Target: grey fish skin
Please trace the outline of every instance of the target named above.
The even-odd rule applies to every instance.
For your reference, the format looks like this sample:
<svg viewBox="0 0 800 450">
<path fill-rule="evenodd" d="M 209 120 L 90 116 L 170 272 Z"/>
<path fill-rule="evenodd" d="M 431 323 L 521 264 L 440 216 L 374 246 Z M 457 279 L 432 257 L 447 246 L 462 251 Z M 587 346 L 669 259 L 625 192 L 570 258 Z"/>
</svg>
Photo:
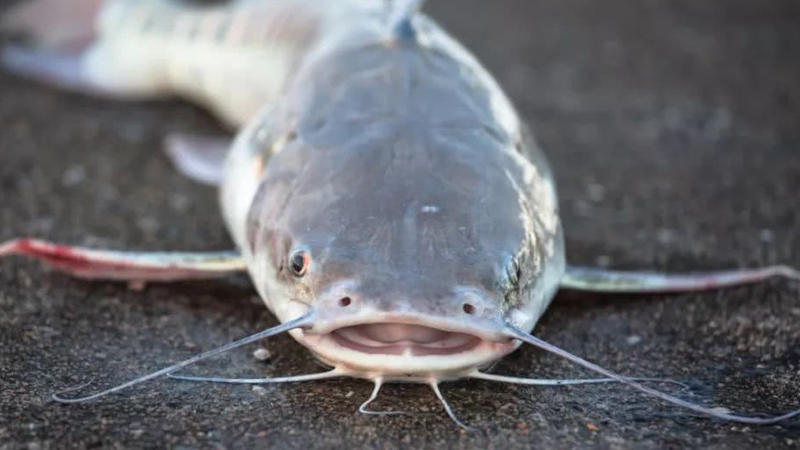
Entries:
<svg viewBox="0 0 800 450">
<path fill-rule="evenodd" d="M 293 331 L 295 337 L 332 365 L 344 365 L 355 375 L 402 372 L 408 378 L 469 370 L 502 356 L 513 348 L 500 334 L 507 321 L 530 331 L 552 299 L 564 270 L 563 239 L 550 170 L 503 92 L 474 58 L 426 16 L 415 16 L 413 39 L 397 40 L 387 31 L 390 10 L 364 17 L 347 29 L 334 29 L 307 53 L 283 95 L 239 135 L 232 151 L 221 193 L 230 230 L 242 248 L 252 279 L 265 302 L 282 322 L 312 309 L 318 318 L 311 332 Z M 316 339 L 348 325 L 368 323 L 408 323 L 472 335 L 499 347 L 465 362 L 462 354 L 451 364 L 416 364 L 421 358 L 413 355 L 390 362 L 356 356 L 343 359 L 341 349 L 322 346 Z M 289 274 L 290 256 L 299 249 L 308 253 L 311 263 L 302 279 Z M 250 207 L 232 210 L 233 198 Z M 344 297 L 351 302 L 345 309 L 337 302 Z"/>
<path fill-rule="evenodd" d="M 312 0 L 240 0 L 223 7 L 200 8 L 154 0 L 77 0 L 67 8 L 62 0 L 29 0 L 0 18 L 0 32 L 22 32 L 34 45 L 0 47 L 0 65 L 11 72 L 74 91 L 118 98 L 158 97 L 176 93 L 202 103 L 235 128 L 246 123 L 229 153 L 219 139 L 170 134 L 166 148 L 182 172 L 204 182 L 221 178 L 223 156 L 228 155 L 221 198 L 227 225 L 242 252 L 125 252 L 84 248 L 22 237 L 0 243 L 0 258 L 13 255 L 29 256 L 76 277 L 144 283 L 215 277 L 247 269 L 267 305 L 283 323 L 105 390 L 83 397 L 52 396 L 58 402 L 80 404 L 165 375 L 183 380 L 249 384 L 306 381 L 345 376 L 371 379 L 376 388 L 359 410 L 364 413 L 386 380 L 429 383 L 450 417 L 465 430 L 438 388 L 439 381 L 466 378 L 530 385 L 553 385 L 619 382 L 667 402 L 707 416 L 747 424 L 773 424 L 800 415 L 800 409 L 768 418 L 742 415 L 697 405 L 641 384 L 658 379 L 624 377 L 528 334 L 551 300 L 557 284 L 566 289 L 612 293 L 657 293 L 708 290 L 764 281 L 775 276 L 800 281 L 800 270 L 780 265 L 689 274 L 564 267 L 563 243 L 552 182 L 547 164 L 499 87 L 470 55 L 426 17 L 415 14 L 423 0 L 316 2 Z M 326 372 L 264 379 L 234 379 L 177 375 L 186 366 L 287 330 L 333 369 Z M 494 375 L 481 371 L 524 342 L 564 358 L 606 378 L 575 380 L 545 380 Z"/>
<path fill-rule="evenodd" d="M 242 126 L 227 159 L 220 194 L 222 210 L 230 233 L 241 250 L 254 284 L 267 305 L 283 323 L 313 308 L 316 319 L 312 332 L 295 330 L 291 333 L 319 356 L 354 375 L 371 378 L 403 372 L 403 380 L 461 376 L 508 353 L 517 345 L 501 333 L 507 322 L 530 331 L 554 295 L 565 264 L 555 191 L 548 167 L 502 90 L 474 58 L 426 16 L 418 14 L 398 28 L 397 12 L 415 2 L 340 1 L 335 4 L 300 0 L 241 1 L 222 8 L 191 8 L 159 2 L 110 1 L 100 14 L 99 41 L 86 53 L 86 66 L 94 86 L 133 97 L 175 92 L 206 105 L 232 126 Z M 367 356 L 329 343 L 339 329 L 350 327 L 352 337 L 387 350 L 398 336 L 404 337 L 403 357 Z M 289 258 L 301 248 L 310 254 L 311 267 L 302 279 L 288 275 Z M 439 342 L 459 355 L 414 355 L 431 352 Z M 414 340 L 419 333 L 435 336 L 420 345 Z M 344 310 L 338 302 L 345 298 L 352 303 Z"/>
<path fill-rule="evenodd" d="M 219 198 L 225 222 L 242 255 L 255 286 L 270 310 L 284 323 L 312 312 L 314 327 L 290 331 L 294 337 L 343 373 L 361 377 L 421 381 L 463 377 L 511 352 L 521 341 L 508 338 L 508 324 L 530 331 L 551 301 L 566 267 L 555 191 L 548 166 L 501 88 L 472 55 L 418 10 L 420 0 L 379 1 L 375 0 L 241 0 L 222 6 L 200 7 L 155 0 L 82 0 L 81 14 L 96 14 L 96 27 L 79 58 L 49 57 L 47 53 L 3 51 L 2 62 L 12 70 L 85 92 L 125 98 L 160 97 L 174 93 L 203 104 L 239 131 L 225 161 Z M 38 0 L 5 20 L 53 43 L 46 15 L 58 0 Z M 80 20 L 49 18 L 60 27 L 87 22 L 85 15 Z M 8 244 L 6 252 L 25 251 L 25 241 Z M 302 263 L 302 275 L 289 273 L 296 258 Z M 84 249 L 67 249 L 70 256 L 86 253 Z M 140 263 L 125 260 L 126 268 Z"/>
</svg>

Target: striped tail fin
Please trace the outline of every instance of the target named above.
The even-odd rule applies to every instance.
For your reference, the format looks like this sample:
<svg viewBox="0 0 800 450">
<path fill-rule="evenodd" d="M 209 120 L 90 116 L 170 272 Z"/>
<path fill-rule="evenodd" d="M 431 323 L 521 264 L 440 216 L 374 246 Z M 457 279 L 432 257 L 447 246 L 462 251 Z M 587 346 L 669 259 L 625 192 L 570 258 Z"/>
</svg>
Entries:
<svg viewBox="0 0 800 450">
<path fill-rule="evenodd" d="M 5 45 L 0 50 L 0 66 L 8 72 L 67 90 L 105 97 L 123 97 L 122 92 L 101 81 L 91 69 L 88 60 L 93 49 L 100 40 L 99 29 L 100 15 L 108 2 L 104 0 L 31 0 L 22 2 L 3 13 L 0 19 L 0 32 L 21 38 L 21 42 Z"/>
<path fill-rule="evenodd" d="M 66 53 L 81 52 L 95 39 L 95 26 L 101 7 L 105 0 L 32 0 L 19 3 L 4 14 L 0 20 L 0 31 L 7 34 L 19 35 L 33 47 Z"/>
</svg>

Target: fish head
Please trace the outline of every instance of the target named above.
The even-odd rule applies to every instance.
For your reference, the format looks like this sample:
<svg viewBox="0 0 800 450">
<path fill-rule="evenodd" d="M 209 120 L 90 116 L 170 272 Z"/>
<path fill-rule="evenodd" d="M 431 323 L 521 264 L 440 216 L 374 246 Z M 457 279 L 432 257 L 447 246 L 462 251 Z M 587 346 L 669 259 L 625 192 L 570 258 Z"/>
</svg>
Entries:
<svg viewBox="0 0 800 450">
<path fill-rule="evenodd" d="M 550 179 L 512 149 L 498 148 L 492 138 L 458 130 L 434 131 L 407 121 L 377 125 L 353 139 L 343 139 L 342 148 L 327 152 L 301 133 L 269 160 L 248 220 L 249 265 L 254 282 L 265 301 L 282 322 L 311 312 L 314 325 L 293 332 L 293 336 L 326 362 L 361 376 L 411 381 L 462 377 L 468 371 L 492 363 L 518 346 L 503 333 L 508 321 L 530 329 L 547 306 L 563 269 L 563 246 Z"/>
</svg>

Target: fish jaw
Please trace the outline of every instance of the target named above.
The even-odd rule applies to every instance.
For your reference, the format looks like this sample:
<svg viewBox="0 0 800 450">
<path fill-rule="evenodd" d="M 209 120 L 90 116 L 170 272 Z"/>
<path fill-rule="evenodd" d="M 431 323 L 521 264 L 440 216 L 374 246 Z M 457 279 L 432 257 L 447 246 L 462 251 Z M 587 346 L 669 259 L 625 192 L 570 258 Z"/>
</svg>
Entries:
<svg viewBox="0 0 800 450">
<path fill-rule="evenodd" d="M 520 342 L 502 335 L 503 323 L 498 320 L 479 318 L 469 321 L 444 318 L 421 314 L 404 314 L 363 311 L 356 314 L 329 315 L 321 314 L 310 328 L 292 330 L 290 334 L 322 361 L 353 377 L 387 381 L 428 383 L 432 380 L 452 380 L 464 377 L 478 368 L 490 365 L 516 349 Z"/>
<path fill-rule="evenodd" d="M 353 377 L 372 380 L 379 379 L 390 382 L 407 382 L 428 384 L 432 380 L 442 381 L 463 378 L 478 368 L 487 366 L 509 354 L 519 346 L 519 341 L 496 342 L 477 338 L 473 344 L 457 353 L 421 355 L 415 353 L 410 345 L 395 354 L 371 353 L 362 351 L 342 342 L 336 333 L 318 334 L 305 333 L 301 332 L 291 334 L 302 344 L 308 348 L 322 361 Z"/>
</svg>

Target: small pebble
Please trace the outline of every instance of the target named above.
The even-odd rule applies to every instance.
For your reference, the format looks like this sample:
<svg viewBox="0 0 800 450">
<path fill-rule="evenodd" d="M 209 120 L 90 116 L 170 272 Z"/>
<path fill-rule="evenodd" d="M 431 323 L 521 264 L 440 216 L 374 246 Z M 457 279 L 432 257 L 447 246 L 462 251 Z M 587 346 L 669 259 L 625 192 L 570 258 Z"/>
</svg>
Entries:
<svg viewBox="0 0 800 450">
<path fill-rule="evenodd" d="M 662 244 L 669 244 L 673 242 L 675 234 L 673 230 L 662 228 L 657 233 L 657 240 Z"/>
<path fill-rule="evenodd" d="M 261 361 L 265 361 L 269 360 L 272 356 L 271 352 L 268 349 L 264 348 L 258 348 L 260 349 L 256 349 L 253 353 L 253 357 L 258 360 Z"/>
<path fill-rule="evenodd" d="M 265 387 L 257 386 L 253 386 L 251 389 L 253 392 L 259 395 L 263 396 L 267 394 L 267 389 L 263 388 Z"/>
<path fill-rule="evenodd" d="M 591 215 L 592 208 L 589 202 L 582 200 L 578 200 L 573 203 L 573 208 L 576 215 L 583 217 L 587 217 Z"/>
<path fill-rule="evenodd" d="M 153 233 L 157 232 L 160 226 L 159 221 L 152 217 L 141 217 L 136 221 L 136 225 L 143 231 L 149 233 Z"/>
<path fill-rule="evenodd" d="M 62 184 L 66 187 L 71 187 L 76 186 L 82 183 L 86 178 L 86 173 L 85 168 L 81 165 L 76 164 L 69 167 L 64 173 L 62 177 Z"/>
<path fill-rule="evenodd" d="M 629 345 L 635 345 L 641 342 L 643 339 L 639 336 L 635 335 L 631 335 L 626 338 L 626 343 Z"/>
<path fill-rule="evenodd" d="M 595 261 L 596 265 L 602 268 L 607 268 L 611 265 L 612 259 L 607 255 L 600 255 L 596 257 Z"/>
<path fill-rule="evenodd" d="M 186 210 L 192 201 L 185 195 L 178 193 L 172 195 L 169 199 L 170 206 L 174 209 L 182 212 Z"/>
<path fill-rule="evenodd" d="M 133 280 L 128 282 L 128 289 L 135 292 L 139 292 L 143 291 L 146 287 L 147 286 L 147 282 L 143 280 Z"/>
<path fill-rule="evenodd" d="M 597 203 L 602 202 L 605 198 L 606 189 L 600 184 L 596 183 L 592 183 L 587 186 L 587 195 L 590 201 Z"/>
</svg>

